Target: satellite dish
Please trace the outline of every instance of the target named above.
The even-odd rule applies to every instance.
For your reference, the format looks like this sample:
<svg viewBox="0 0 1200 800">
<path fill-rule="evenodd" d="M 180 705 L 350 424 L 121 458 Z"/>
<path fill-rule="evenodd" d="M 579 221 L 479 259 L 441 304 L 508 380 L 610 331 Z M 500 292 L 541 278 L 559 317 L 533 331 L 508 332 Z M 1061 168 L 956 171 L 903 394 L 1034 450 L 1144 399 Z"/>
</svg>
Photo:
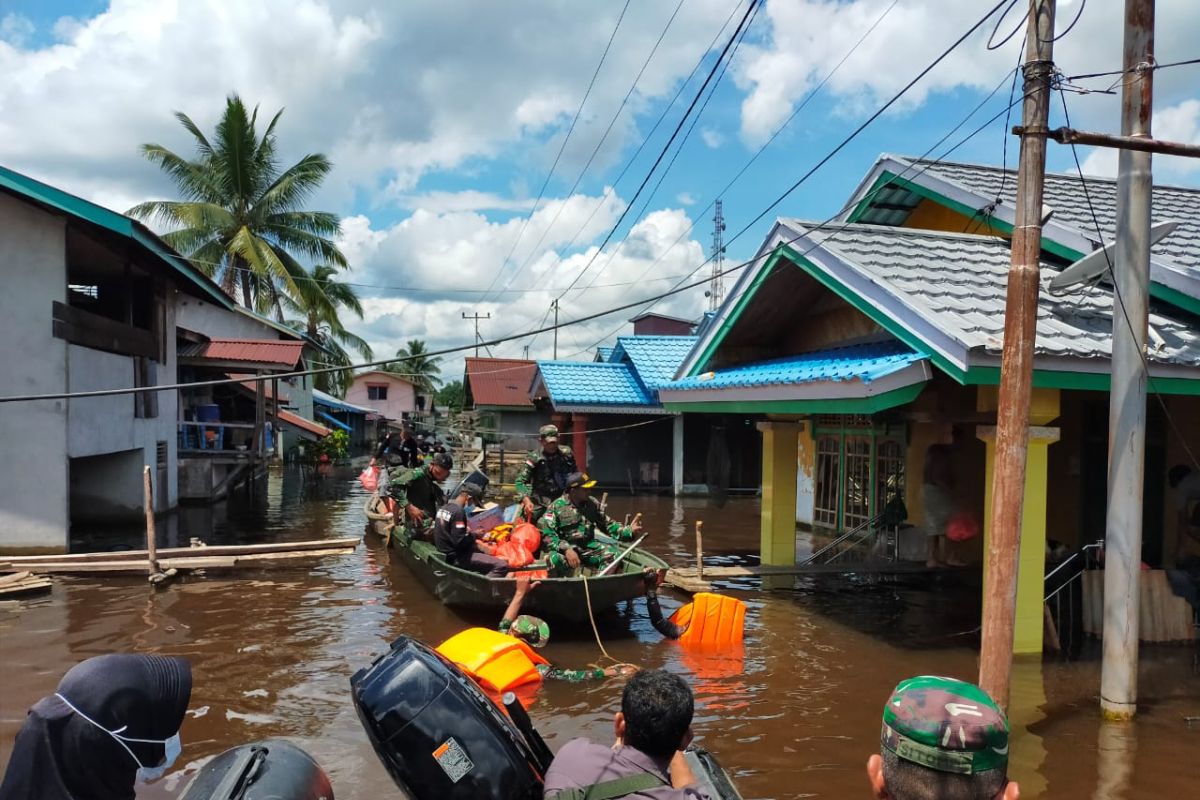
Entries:
<svg viewBox="0 0 1200 800">
<path fill-rule="evenodd" d="M 1051 279 L 1048 285 L 1050 292 L 1060 291 L 1075 284 L 1088 282 L 1101 275 L 1109 268 L 1111 253 L 1115 245 L 1115 240 L 1102 248 L 1094 251 L 1075 262 Z M 1150 244 L 1154 245 L 1174 231 L 1183 222 L 1179 221 L 1169 221 L 1152 225 L 1150 231 Z"/>
</svg>

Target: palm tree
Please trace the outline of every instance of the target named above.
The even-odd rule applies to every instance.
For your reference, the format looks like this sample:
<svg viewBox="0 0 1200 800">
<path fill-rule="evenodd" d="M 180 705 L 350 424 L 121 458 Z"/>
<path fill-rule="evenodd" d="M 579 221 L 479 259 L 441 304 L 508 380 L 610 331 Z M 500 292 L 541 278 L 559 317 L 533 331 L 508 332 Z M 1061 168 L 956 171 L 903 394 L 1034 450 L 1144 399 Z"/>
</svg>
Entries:
<svg viewBox="0 0 1200 800">
<path fill-rule="evenodd" d="M 441 357 L 429 355 L 425 343 L 421 340 L 414 339 L 409 341 L 406 346 L 400 347 L 396 352 L 397 361 L 387 365 L 386 370 L 403 375 L 418 388 L 431 394 L 441 382 L 440 373 Z"/>
<path fill-rule="evenodd" d="M 202 272 L 218 280 L 231 296 L 240 283 L 243 306 L 279 313 L 280 290 L 296 293 L 295 277 L 304 272 L 296 257 L 344 267 L 347 261 L 333 241 L 340 230 L 340 219 L 333 213 L 302 210 L 303 203 L 316 191 L 332 167 L 325 155 L 311 153 L 281 172 L 277 159 L 275 129 L 283 110 L 275 114 L 260 138 L 256 128 L 258 107 L 249 112 L 237 94 L 228 97 L 225 109 L 211 141 L 187 115 L 177 111 L 174 116 L 193 137 L 196 153 L 191 161 L 158 144 L 143 144 L 140 152 L 170 176 L 184 199 L 176 201 L 149 201 L 133 207 L 128 213 L 145 221 L 155 220 L 174 229 L 162 238 L 189 258 Z"/>
<path fill-rule="evenodd" d="M 351 285 L 335 280 L 338 269 L 330 265 L 318 265 L 311 270 L 294 276 L 295 291 L 281 293 L 280 300 L 283 308 L 300 318 L 284 322 L 290 327 L 304 332 L 311 338 L 321 343 L 328 350 L 327 366 L 351 366 L 354 362 L 347 350 L 353 350 L 366 361 L 373 359 L 373 351 L 365 340 L 346 329 L 339 316 L 344 309 L 363 319 L 363 311 L 358 295 Z M 345 372 L 317 373 L 314 383 L 316 388 L 343 396 L 353 377 L 348 368 Z"/>
</svg>

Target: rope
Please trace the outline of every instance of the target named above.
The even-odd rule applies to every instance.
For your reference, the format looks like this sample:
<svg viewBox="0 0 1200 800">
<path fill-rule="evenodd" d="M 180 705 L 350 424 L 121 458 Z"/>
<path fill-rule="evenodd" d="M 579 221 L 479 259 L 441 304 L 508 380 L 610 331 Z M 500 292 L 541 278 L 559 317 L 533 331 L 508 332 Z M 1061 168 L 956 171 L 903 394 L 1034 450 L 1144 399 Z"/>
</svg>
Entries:
<svg viewBox="0 0 1200 800">
<path fill-rule="evenodd" d="M 612 662 L 613 666 L 620 667 L 628 666 L 636 669 L 637 665 L 632 663 L 619 661 L 610 655 L 606 650 L 599 634 L 592 607 L 590 596 L 590 591 L 586 574 L 581 574 L 584 587 L 589 620 L 594 634 L 595 639 L 603 657 Z M 598 668 L 599 664 L 592 664 Z"/>
</svg>

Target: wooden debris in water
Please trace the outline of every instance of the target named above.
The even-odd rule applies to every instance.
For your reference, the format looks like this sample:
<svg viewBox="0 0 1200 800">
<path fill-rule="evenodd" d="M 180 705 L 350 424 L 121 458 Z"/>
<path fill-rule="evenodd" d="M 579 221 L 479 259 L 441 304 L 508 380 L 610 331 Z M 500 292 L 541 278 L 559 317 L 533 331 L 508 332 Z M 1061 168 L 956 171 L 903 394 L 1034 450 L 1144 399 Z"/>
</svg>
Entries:
<svg viewBox="0 0 1200 800">
<path fill-rule="evenodd" d="M 50 579 L 34 574 L 29 571 L 23 571 L 5 575 L 0 575 L 0 599 L 50 591 L 53 585 Z"/>
</svg>

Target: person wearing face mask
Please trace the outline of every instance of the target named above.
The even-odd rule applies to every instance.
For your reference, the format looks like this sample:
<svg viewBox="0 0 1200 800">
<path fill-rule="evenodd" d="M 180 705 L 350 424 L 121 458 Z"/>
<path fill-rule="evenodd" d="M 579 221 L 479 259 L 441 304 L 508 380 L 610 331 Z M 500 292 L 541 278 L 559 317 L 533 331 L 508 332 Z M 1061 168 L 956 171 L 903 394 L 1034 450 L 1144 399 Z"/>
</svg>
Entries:
<svg viewBox="0 0 1200 800">
<path fill-rule="evenodd" d="M 14 742 L 12 756 L 0 787 L 0 797 L 30 800 L 133 800 L 136 782 L 157 780 L 173 765 L 181 750 L 179 733 L 191 693 L 192 677 L 188 662 L 180 658 L 134 654 L 112 654 L 91 658 L 70 669 L 59 683 L 56 692 L 35 703 Z"/>
</svg>

